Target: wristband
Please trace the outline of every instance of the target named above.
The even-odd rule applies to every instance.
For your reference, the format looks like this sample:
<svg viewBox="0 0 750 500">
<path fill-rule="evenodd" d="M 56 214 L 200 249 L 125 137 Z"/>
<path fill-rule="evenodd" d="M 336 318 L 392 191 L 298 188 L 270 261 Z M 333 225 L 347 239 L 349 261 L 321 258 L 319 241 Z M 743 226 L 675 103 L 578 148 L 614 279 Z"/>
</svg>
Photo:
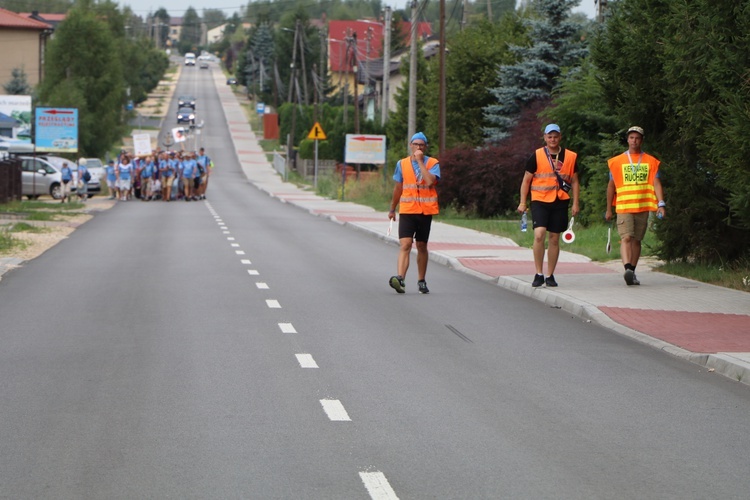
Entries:
<svg viewBox="0 0 750 500">
<path fill-rule="evenodd" d="M 666 207 L 666 205 L 665 201 L 661 200 L 663 201 L 659 201 L 657 205 L 659 207 L 657 208 L 662 208 Z"/>
</svg>

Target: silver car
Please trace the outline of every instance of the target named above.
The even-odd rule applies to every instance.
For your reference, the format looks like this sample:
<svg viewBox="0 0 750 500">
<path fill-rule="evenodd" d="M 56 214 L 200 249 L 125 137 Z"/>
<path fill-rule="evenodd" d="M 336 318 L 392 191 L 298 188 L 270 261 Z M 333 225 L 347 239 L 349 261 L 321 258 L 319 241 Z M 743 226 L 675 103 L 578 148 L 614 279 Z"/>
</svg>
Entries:
<svg viewBox="0 0 750 500">
<path fill-rule="evenodd" d="M 35 199 L 42 195 L 49 195 L 56 199 L 61 199 L 61 172 L 49 162 L 38 157 L 24 156 L 20 156 L 22 167 L 22 195 L 28 197 L 28 199 Z"/>
</svg>

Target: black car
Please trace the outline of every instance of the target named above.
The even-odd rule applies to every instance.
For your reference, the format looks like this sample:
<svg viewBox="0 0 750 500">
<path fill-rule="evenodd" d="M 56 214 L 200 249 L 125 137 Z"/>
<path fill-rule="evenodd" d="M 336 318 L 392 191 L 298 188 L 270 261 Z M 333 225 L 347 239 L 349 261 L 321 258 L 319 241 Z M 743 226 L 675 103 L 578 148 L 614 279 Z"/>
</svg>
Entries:
<svg viewBox="0 0 750 500">
<path fill-rule="evenodd" d="M 183 95 L 178 97 L 178 108 L 191 107 L 189 108 L 195 109 L 195 106 L 196 102 L 195 97 L 188 95 Z"/>
<path fill-rule="evenodd" d="M 177 115 L 177 123 L 186 123 L 195 124 L 195 109 L 188 107 L 183 107 L 178 110 Z"/>
<path fill-rule="evenodd" d="M 227 85 L 236 85 L 237 83 L 237 82 L 236 78 L 232 77 L 231 77 L 227 79 Z"/>
</svg>

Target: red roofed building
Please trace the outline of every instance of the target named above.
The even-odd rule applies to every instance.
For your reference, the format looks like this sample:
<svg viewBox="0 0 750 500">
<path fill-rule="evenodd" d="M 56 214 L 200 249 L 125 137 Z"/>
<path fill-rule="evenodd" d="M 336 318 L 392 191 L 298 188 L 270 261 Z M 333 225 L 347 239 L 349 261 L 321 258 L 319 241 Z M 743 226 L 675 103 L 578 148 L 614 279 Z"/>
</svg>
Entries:
<svg viewBox="0 0 750 500">
<path fill-rule="evenodd" d="M 3 53 L 0 59 L 0 94 L 4 94 L 6 90 L 1 86 L 12 80 L 12 71 L 16 68 L 22 68 L 25 73 L 29 84 L 34 87 L 42 80 L 44 68 L 44 55 L 46 40 L 52 31 L 51 25 L 0 8 L 0 46 L 4 47 Z"/>
<path fill-rule="evenodd" d="M 363 74 L 367 74 L 370 82 L 370 92 L 376 92 L 373 84 L 379 80 L 382 89 L 383 71 L 383 56 L 384 24 L 374 20 L 360 20 L 356 21 L 328 21 L 328 59 L 332 86 L 337 89 L 346 88 L 353 94 L 353 85 L 355 81 L 354 66 L 354 56 L 356 47 L 356 64 L 359 75 L 355 78 L 358 84 L 357 91 L 358 96 L 363 97 L 365 79 Z M 393 54 L 387 77 L 392 90 L 389 94 L 389 109 L 395 109 L 394 92 L 403 79 L 399 72 L 401 54 Z M 431 24 L 424 22 L 417 24 L 417 34 L 422 41 L 432 35 Z M 400 28 L 405 38 L 408 47 L 410 44 L 411 22 L 402 22 Z M 356 45 L 353 42 L 356 33 Z"/>
</svg>

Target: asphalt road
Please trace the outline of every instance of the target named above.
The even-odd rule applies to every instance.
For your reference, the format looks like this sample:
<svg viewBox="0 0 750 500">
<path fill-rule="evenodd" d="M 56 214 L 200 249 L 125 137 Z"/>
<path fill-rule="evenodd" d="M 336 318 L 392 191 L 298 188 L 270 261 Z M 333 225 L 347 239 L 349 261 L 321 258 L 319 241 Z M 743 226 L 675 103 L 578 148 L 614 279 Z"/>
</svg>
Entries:
<svg viewBox="0 0 750 500">
<path fill-rule="evenodd" d="M 126 202 L 100 214 L 40 257 L 5 275 L 0 283 L 0 498 L 225 498 L 278 499 L 433 498 L 746 498 L 750 482 L 748 471 L 750 392 L 746 386 L 705 374 L 695 367 L 528 299 L 432 263 L 427 273 L 431 295 L 416 294 L 415 262 L 407 278 L 407 295 L 398 295 L 386 284 L 396 265 L 396 247 L 314 216 L 262 194 L 245 181 L 228 141 L 226 125 L 207 71 L 186 67 L 177 94 L 192 92 L 198 97 L 197 114 L 205 123 L 200 138 L 217 165 L 205 202 Z"/>
</svg>

